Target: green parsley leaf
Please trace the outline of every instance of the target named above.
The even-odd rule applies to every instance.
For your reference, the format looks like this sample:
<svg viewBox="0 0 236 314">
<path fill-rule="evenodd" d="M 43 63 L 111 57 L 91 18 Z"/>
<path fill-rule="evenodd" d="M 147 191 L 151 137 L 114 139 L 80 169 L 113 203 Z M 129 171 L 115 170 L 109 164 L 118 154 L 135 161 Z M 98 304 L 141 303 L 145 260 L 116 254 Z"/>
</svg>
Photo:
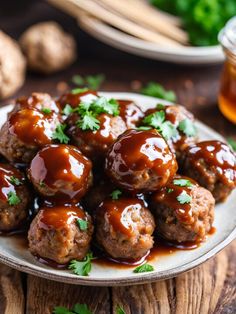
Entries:
<svg viewBox="0 0 236 314">
<path fill-rule="evenodd" d="M 154 271 L 154 267 L 151 265 L 146 263 L 137 267 L 133 270 L 134 273 L 138 273 L 149 272 Z"/>
<path fill-rule="evenodd" d="M 62 114 L 68 116 L 72 113 L 73 113 L 74 110 L 73 109 L 69 104 L 66 104 L 66 105 L 62 111 Z"/>
<path fill-rule="evenodd" d="M 159 129 L 162 124 L 165 120 L 165 113 L 162 109 L 161 111 L 155 112 L 147 116 L 143 119 L 143 123 L 157 129 Z"/>
<path fill-rule="evenodd" d="M 195 127 L 193 122 L 189 119 L 187 118 L 183 120 L 179 123 L 178 127 L 179 129 L 179 130 L 183 132 L 186 136 L 190 137 L 195 136 L 197 132 L 196 127 Z"/>
<path fill-rule="evenodd" d="M 169 188 L 168 187 L 167 193 L 170 193 L 174 191 L 173 189 Z"/>
<path fill-rule="evenodd" d="M 73 308 L 73 312 L 77 314 L 92 314 L 92 312 L 91 312 L 86 304 L 81 304 L 77 303 Z"/>
<path fill-rule="evenodd" d="M 49 108 L 43 107 L 41 110 L 42 113 L 46 114 L 46 115 L 51 113 L 53 111 Z"/>
<path fill-rule="evenodd" d="M 95 100 L 95 101 L 91 103 L 90 108 L 91 111 L 96 114 L 105 113 L 115 116 L 119 115 L 119 106 L 118 102 L 114 99 L 108 99 L 104 97 L 100 97 Z"/>
<path fill-rule="evenodd" d="M 110 194 L 112 199 L 115 200 L 120 199 L 118 198 L 122 195 L 122 191 L 119 190 L 119 189 L 114 190 L 111 194 Z"/>
<path fill-rule="evenodd" d="M 72 312 L 68 309 L 65 307 L 58 306 L 53 309 L 53 314 L 74 314 L 74 312 Z"/>
<path fill-rule="evenodd" d="M 88 112 L 77 121 L 76 124 L 78 127 L 85 131 L 86 130 L 90 130 L 95 131 L 99 129 L 100 127 L 100 122 L 92 113 L 88 111 Z"/>
<path fill-rule="evenodd" d="M 8 199 L 8 202 L 10 206 L 18 205 L 21 201 L 21 200 L 17 195 L 15 192 L 10 191 L 7 195 Z"/>
<path fill-rule="evenodd" d="M 183 187 L 191 187 L 193 185 L 190 180 L 186 179 L 174 179 L 173 181 L 174 185 L 175 185 Z"/>
<path fill-rule="evenodd" d="M 66 128 L 66 124 L 58 124 L 52 136 L 52 139 L 58 140 L 61 143 L 67 144 L 68 143 L 70 139 L 69 138 L 64 132 L 65 128 Z"/>
<path fill-rule="evenodd" d="M 186 204 L 191 202 L 192 198 L 186 191 L 182 191 L 182 192 L 178 197 L 177 195 L 177 200 L 178 200 L 180 204 Z"/>
<path fill-rule="evenodd" d="M 78 220 L 77 218 L 77 223 L 81 231 L 83 231 L 87 230 L 88 226 L 88 222 L 85 220 L 79 218 Z"/>
<path fill-rule="evenodd" d="M 72 82 L 76 85 L 80 86 L 84 85 L 88 87 L 90 89 L 95 90 L 99 89 L 99 88 L 104 81 L 105 79 L 105 75 L 103 74 L 98 74 L 94 75 L 88 75 L 84 77 L 83 77 L 80 75 L 74 75 L 72 78 Z"/>
<path fill-rule="evenodd" d="M 165 109 L 165 105 L 161 104 L 157 104 L 156 107 L 157 110 L 161 110 Z"/>
<path fill-rule="evenodd" d="M 171 102 L 175 102 L 176 100 L 176 95 L 173 91 L 169 91 L 165 90 L 163 86 L 155 82 L 149 82 L 141 91 L 142 94 L 146 95 L 163 99 L 167 100 Z"/>
<path fill-rule="evenodd" d="M 68 268 L 73 271 L 74 274 L 82 276 L 88 276 L 92 268 L 92 265 L 91 260 L 93 259 L 93 255 L 91 251 L 90 253 L 87 254 L 83 261 L 73 260 L 72 259 L 68 267 Z"/>
<path fill-rule="evenodd" d="M 178 134 L 178 132 L 175 126 L 169 121 L 164 121 L 166 122 L 162 123 L 159 129 L 160 129 L 160 132 L 165 139 L 168 140 L 171 138 L 175 138 Z"/>
<path fill-rule="evenodd" d="M 80 86 L 85 84 L 85 82 L 84 78 L 80 75 L 74 75 L 72 78 L 72 82 L 76 85 Z"/>
<path fill-rule="evenodd" d="M 236 140 L 235 140 L 232 138 L 228 138 L 227 141 L 230 146 L 231 146 L 234 151 L 236 151 Z"/>
<path fill-rule="evenodd" d="M 126 314 L 126 313 L 122 307 L 118 305 L 116 308 L 116 314 Z"/>
<path fill-rule="evenodd" d="M 71 90 L 71 93 L 74 94 L 79 94 L 87 92 L 89 89 L 86 87 L 82 88 L 76 88 Z"/>
<path fill-rule="evenodd" d="M 18 186 L 22 184 L 22 182 L 17 178 L 13 176 L 11 176 L 9 182 L 10 180 L 10 183 L 16 186 Z"/>
<path fill-rule="evenodd" d="M 136 128 L 137 130 L 144 131 L 152 129 L 151 127 L 145 126 L 140 126 Z"/>
</svg>

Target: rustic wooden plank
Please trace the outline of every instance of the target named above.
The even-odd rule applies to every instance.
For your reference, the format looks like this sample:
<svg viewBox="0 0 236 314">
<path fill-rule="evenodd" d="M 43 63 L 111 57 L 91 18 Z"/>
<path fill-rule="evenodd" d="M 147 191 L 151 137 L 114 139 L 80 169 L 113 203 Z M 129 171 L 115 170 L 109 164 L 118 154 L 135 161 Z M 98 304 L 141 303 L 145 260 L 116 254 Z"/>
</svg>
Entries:
<svg viewBox="0 0 236 314">
<path fill-rule="evenodd" d="M 32 276 L 28 276 L 27 285 L 27 293 L 26 314 L 51 314 L 54 307 L 57 306 L 64 306 L 70 308 L 76 303 L 86 303 L 90 309 L 93 313 L 106 314 L 110 313 L 110 304 L 109 289 L 100 287 L 87 287 L 65 284 L 39 278 Z"/>
<path fill-rule="evenodd" d="M 24 312 L 25 303 L 22 282 L 22 277 L 21 273 L 10 268 L 4 265 L 0 264 L 0 313 L 3 314 L 23 314 Z"/>
<path fill-rule="evenodd" d="M 236 284 L 235 271 L 236 261 L 234 257 L 236 253 L 236 240 L 228 248 L 220 253 L 214 258 L 197 268 L 176 278 L 164 281 L 143 285 L 138 285 L 131 287 L 116 287 L 112 289 L 112 293 L 113 313 L 115 314 L 117 306 L 123 307 L 127 314 L 146 314 L 166 314 L 170 313 L 181 314 L 192 314 L 231 313 L 235 313 L 236 303 Z"/>
</svg>

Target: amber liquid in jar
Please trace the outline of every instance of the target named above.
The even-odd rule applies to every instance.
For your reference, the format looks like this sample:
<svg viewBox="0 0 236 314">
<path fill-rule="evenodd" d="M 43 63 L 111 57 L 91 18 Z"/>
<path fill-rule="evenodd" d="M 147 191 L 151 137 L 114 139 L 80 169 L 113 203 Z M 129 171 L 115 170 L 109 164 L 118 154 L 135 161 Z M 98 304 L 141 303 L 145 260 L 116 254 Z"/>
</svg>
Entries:
<svg viewBox="0 0 236 314">
<path fill-rule="evenodd" d="M 229 120 L 235 124 L 236 124 L 236 61 L 235 59 L 235 63 L 231 60 L 227 60 L 225 63 L 223 72 L 222 76 L 221 85 L 220 91 L 218 99 L 219 103 L 219 108 L 224 116 Z"/>
</svg>

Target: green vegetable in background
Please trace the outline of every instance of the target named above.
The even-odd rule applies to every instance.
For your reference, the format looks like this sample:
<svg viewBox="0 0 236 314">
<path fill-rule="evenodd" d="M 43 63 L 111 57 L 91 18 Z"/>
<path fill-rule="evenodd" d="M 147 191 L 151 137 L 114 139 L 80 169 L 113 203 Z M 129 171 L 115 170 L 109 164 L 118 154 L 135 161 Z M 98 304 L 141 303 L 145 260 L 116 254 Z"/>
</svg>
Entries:
<svg viewBox="0 0 236 314">
<path fill-rule="evenodd" d="M 189 34 L 190 43 L 197 46 L 202 46 L 215 45 L 218 43 L 217 38 L 218 33 L 224 26 L 228 20 L 236 14 L 236 0 L 150 0 L 151 3 L 160 9 L 181 17 L 183 21 L 184 26 Z"/>
</svg>

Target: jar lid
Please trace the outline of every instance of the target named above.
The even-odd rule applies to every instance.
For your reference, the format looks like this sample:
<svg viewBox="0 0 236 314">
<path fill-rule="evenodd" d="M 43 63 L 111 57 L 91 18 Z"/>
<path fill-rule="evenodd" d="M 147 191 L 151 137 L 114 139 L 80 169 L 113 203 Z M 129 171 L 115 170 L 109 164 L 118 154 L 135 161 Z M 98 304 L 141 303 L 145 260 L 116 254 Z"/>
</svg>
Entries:
<svg viewBox="0 0 236 314">
<path fill-rule="evenodd" d="M 236 16 L 229 20 L 225 26 L 220 32 L 218 36 L 218 39 L 221 44 L 224 48 L 228 49 L 231 51 L 236 53 Z"/>
</svg>

